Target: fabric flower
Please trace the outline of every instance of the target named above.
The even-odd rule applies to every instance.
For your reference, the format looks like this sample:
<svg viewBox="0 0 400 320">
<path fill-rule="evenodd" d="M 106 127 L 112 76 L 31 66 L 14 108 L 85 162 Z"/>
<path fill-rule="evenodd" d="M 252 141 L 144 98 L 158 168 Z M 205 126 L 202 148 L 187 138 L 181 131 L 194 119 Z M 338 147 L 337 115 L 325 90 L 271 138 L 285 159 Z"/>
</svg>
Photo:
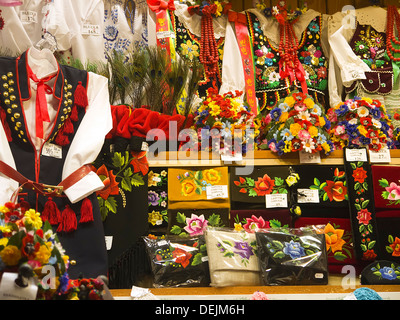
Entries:
<svg viewBox="0 0 400 320">
<path fill-rule="evenodd" d="M 397 276 L 393 268 L 385 266 L 386 267 L 382 267 L 384 268 L 379 269 L 379 273 L 380 272 L 383 279 L 392 280 L 398 279 L 397 278 Z"/>
<path fill-rule="evenodd" d="M 203 177 L 207 183 L 211 184 L 212 185 L 217 185 L 221 179 L 220 174 L 217 170 L 213 169 L 208 169 L 210 170 L 205 170 L 203 173 Z"/>
<path fill-rule="evenodd" d="M 244 259 L 250 259 L 251 256 L 254 255 L 252 247 L 246 242 L 244 241 L 235 242 L 234 247 L 234 253 L 238 254 L 239 255 Z"/>
<path fill-rule="evenodd" d="M 331 202 L 334 201 L 339 202 L 344 201 L 347 194 L 347 187 L 345 186 L 344 185 L 343 181 L 329 181 L 329 180 L 325 182 L 327 184 L 323 189 L 327 194 L 328 197 Z"/>
<path fill-rule="evenodd" d="M 385 188 L 387 192 L 389 192 L 388 198 L 386 199 L 393 201 L 395 201 L 400 200 L 400 186 L 393 182 L 389 185 L 390 186 Z"/>
<path fill-rule="evenodd" d="M 255 182 L 255 187 L 254 189 L 258 196 L 263 196 L 269 194 L 271 194 L 275 185 L 275 181 L 272 179 L 266 174 L 261 178 L 258 178 L 258 181 Z"/>
<path fill-rule="evenodd" d="M 181 264 L 183 268 L 185 268 L 189 265 L 192 254 L 180 248 L 175 248 L 173 252 L 172 253 L 173 258 L 175 262 L 176 263 Z"/>
<path fill-rule="evenodd" d="M 7 245 L 0 253 L 0 257 L 5 264 L 9 266 L 16 266 L 21 258 L 21 253 L 18 247 L 13 245 Z"/>
<path fill-rule="evenodd" d="M 184 229 L 190 236 L 201 235 L 203 234 L 209 222 L 205 219 L 204 215 L 198 216 L 194 214 L 192 214 L 190 218 L 186 218 L 186 227 L 184 227 Z"/>
<path fill-rule="evenodd" d="M 359 221 L 359 225 L 360 224 L 368 225 L 370 220 L 371 220 L 371 213 L 366 209 L 362 209 L 358 212 L 357 213 L 357 220 Z"/>
<path fill-rule="evenodd" d="M 188 197 L 194 195 L 196 191 L 197 187 L 193 181 L 189 180 L 186 180 L 182 182 L 181 186 L 181 190 L 183 195 Z"/>
<path fill-rule="evenodd" d="M 158 193 L 154 191 L 153 192 L 152 190 L 148 192 L 148 200 L 149 206 L 158 206 L 158 203 L 160 199 Z"/>
<path fill-rule="evenodd" d="M 252 233 L 256 232 L 258 229 L 270 228 L 270 225 L 268 221 L 266 221 L 261 217 L 258 218 L 255 216 L 253 214 L 251 218 L 246 218 L 247 223 L 242 227 L 247 231 L 247 232 Z"/>
<path fill-rule="evenodd" d="M 344 233 L 344 229 L 336 229 L 329 223 L 325 226 L 324 230 L 327 250 L 331 249 L 333 253 L 337 251 L 341 251 L 343 246 L 343 245 L 347 242 L 342 239 Z"/>
<path fill-rule="evenodd" d="M 354 170 L 352 175 L 355 181 L 355 182 L 359 182 L 359 183 L 363 184 L 365 180 L 367 177 L 367 172 L 361 167 L 359 167 Z"/>
<path fill-rule="evenodd" d="M 297 259 L 302 257 L 305 256 L 305 251 L 303 247 L 298 242 L 294 242 L 292 239 L 290 242 L 284 242 L 285 246 L 283 249 L 283 252 L 291 257 L 291 259 Z"/>
<path fill-rule="evenodd" d="M 118 195 L 119 193 L 119 188 L 118 184 L 116 180 L 116 175 L 113 174 L 112 170 L 108 171 L 106 166 L 103 164 L 100 168 L 95 171 L 96 173 L 102 181 L 105 187 L 101 190 L 96 192 L 96 194 L 105 200 L 107 200 L 110 195 Z"/>
<path fill-rule="evenodd" d="M 41 228 L 43 223 L 41 218 L 40 217 L 40 213 L 36 212 L 34 209 L 30 209 L 24 213 L 24 220 L 26 224 L 36 229 L 40 229 Z"/>
<path fill-rule="evenodd" d="M 390 247 L 393 251 L 392 256 L 396 257 L 400 257 L 400 239 L 397 237 L 395 237 L 395 239 L 393 243 L 389 245 Z"/>
</svg>

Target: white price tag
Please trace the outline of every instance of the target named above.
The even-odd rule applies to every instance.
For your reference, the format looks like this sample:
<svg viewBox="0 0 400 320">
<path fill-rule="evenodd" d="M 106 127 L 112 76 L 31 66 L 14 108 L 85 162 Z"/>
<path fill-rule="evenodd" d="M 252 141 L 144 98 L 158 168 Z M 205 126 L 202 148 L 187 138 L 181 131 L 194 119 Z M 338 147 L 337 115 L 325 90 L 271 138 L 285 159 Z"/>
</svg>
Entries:
<svg viewBox="0 0 400 320">
<path fill-rule="evenodd" d="M 221 155 L 221 161 L 226 162 L 239 162 L 243 161 L 243 157 L 242 153 L 238 152 L 233 155 L 229 154 L 230 155 L 222 154 Z"/>
<path fill-rule="evenodd" d="M 319 192 L 318 190 L 310 189 L 299 189 L 297 190 L 298 194 L 298 203 L 319 203 Z"/>
<path fill-rule="evenodd" d="M 157 40 L 158 39 L 171 38 L 175 38 L 175 33 L 172 31 L 160 31 L 156 33 Z"/>
<path fill-rule="evenodd" d="M 37 12 L 32 11 L 28 10 L 22 10 L 24 11 L 20 11 L 20 18 L 21 22 L 27 24 L 32 23 L 36 23 L 38 22 L 37 17 Z"/>
<path fill-rule="evenodd" d="M 312 153 L 307 152 L 303 150 L 302 149 L 299 153 L 299 160 L 301 164 L 317 164 L 321 163 L 321 161 L 320 152 Z"/>
<path fill-rule="evenodd" d="M 29 284 L 26 288 L 22 288 L 15 284 L 15 280 L 19 277 L 17 273 L 9 273 L 7 272 L 3 274 L 0 284 L 0 300 L 36 300 L 37 293 L 38 289 L 37 285 L 35 285 L 31 280 Z"/>
<path fill-rule="evenodd" d="M 367 160 L 367 156 L 366 149 L 348 149 L 347 147 L 345 155 L 346 157 L 346 161 L 351 162 L 357 161 L 366 162 Z"/>
<path fill-rule="evenodd" d="M 144 141 L 143 143 L 142 141 L 141 151 L 145 151 L 147 152 L 149 151 L 149 147 L 148 143 Z"/>
<path fill-rule="evenodd" d="M 51 157 L 53 158 L 62 159 L 62 147 L 52 143 L 46 142 L 43 146 L 42 151 L 42 155 L 45 156 Z"/>
<path fill-rule="evenodd" d="M 101 34 L 101 30 L 100 25 L 98 25 L 92 24 L 86 23 L 82 25 L 82 35 L 100 36 Z"/>
<path fill-rule="evenodd" d="M 228 197 L 228 186 L 226 185 L 217 185 L 213 186 L 207 186 L 206 189 L 207 200 L 210 200 L 220 198 L 227 199 Z"/>
<path fill-rule="evenodd" d="M 286 208 L 288 207 L 288 203 L 287 194 L 269 194 L 267 195 L 266 196 L 266 208 Z"/>
<path fill-rule="evenodd" d="M 111 250 L 112 246 L 113 238 L 113 236 L 105 236 L 106 249 L 107 251 Z"/>
<path fill-rule="evenodd" d="M 370 162 L 373 163 L 389 163 L 391 162 L 391 158 L 390 151 L 388 148 L 382 148 L 382 149 L 376 152 L 376 151 L 369 150 Z"/>
<path fill-rule="evenodd" d="M 161 178 L 159 177 L 154 177 L 151 179 L 155 182 L 161 182 Z"/>
</svg>

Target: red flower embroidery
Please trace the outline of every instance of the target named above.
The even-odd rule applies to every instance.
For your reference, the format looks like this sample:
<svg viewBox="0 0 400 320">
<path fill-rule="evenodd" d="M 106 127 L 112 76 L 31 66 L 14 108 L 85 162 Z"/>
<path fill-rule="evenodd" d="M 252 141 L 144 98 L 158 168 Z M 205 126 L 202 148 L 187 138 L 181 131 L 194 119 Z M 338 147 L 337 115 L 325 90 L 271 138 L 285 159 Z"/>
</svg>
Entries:
<svg viewBox="0 0 400 320">
<path fill-rule="evenodd" d="M 338 182 L 330 181 L 326 181 L 327 185 L 322 189 L 327 193 L 327 195 L 330 201 L 335 201 L 340 202 L 344 200 L 345 200 L 345 196 L 347 195 L 347 188 L 342 181 L 336 181 Z"/>
<path fill-rule="evenodd" d="M 183 268 L 185 268 L 189 265 L 190 259 L 192 256 L 192 254 L 186 251 L 179 248 L 174 248 L 176 249 L 172 252 L 173 258 L 174 258 L 176 263 L 181 264 Z"/>
<path fill-rule="evenodd" d="M 360 224 L 368 225 L 370 220 L 371 220 L 371 213 L 366 209 L 361 209 L 357 214 L 357 220 L 359 221 L 359 225 Z"/>
<path fill-rule="evenodd" d="M 107 200 L 110 195 L 117 195 L 119 192 L 119 188 L 115 178 L 117 177 L 111 172 L 113 171 L 108 171 L 105 165 L 103 165 L 97 170 L 94 167 L 94 171 L 95 171 L 102 181 L 105 187 L 101 190 L 97 191 L 97 195 L 101 197 L 105 200 Z"/>
<path fill-rule="evenodd" d="M 367 177 L 367 173 L 362 167 L 358 168 L 353 171 L 353 175 L 352 175 L 355 181 L 360 183 L 364 183 L 364 182 Z"/>
<path fill-rule="evenodd" d="M 275 185 L 275 181 L 270 178 L 266 173 L 263 178 L 258 178 L 258 181 L 255 182 L 255 187 L 254 189 L 258 196 L 263 196 L 272 193 L 273 189 Z"/>
</svg>

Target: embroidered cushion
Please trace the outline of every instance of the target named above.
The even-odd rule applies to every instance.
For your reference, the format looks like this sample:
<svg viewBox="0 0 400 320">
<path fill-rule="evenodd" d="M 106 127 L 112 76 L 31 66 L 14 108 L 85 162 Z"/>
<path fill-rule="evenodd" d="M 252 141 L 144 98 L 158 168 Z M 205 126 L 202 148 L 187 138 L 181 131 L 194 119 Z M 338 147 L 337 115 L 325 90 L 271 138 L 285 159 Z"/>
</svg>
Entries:
<svg viewBox="0 0 400 320">
<path fill-rule="evenodd" d="M 209 272 L 207 258 L 207 252 L 204 237 L 194 237 L 190 238 L 178 237 L 172 237 L 168 236 L 164 239 L 149 237 L 144 237 L 146 248 L 150 261 L 153 278 L 153 284 L 155 288 L 170 287 L 193 286 L 209 286 Z"/>
<path fill-rule="evenodd" d="M 384 166 L 374 165 L 371 166 L 374 195 L 375 205 L 378 210 L 382 209 L 386 210 L 395 209 L 400 209 L 400 167 L 396 166 Z"/>
<path fill-rule="evenodd" d="M 266 209 L 262 210 L 231 210 L 230 219 L 230 227 L 241 230 L 242 228 L 249 232 L 255 233 L 258 229 L 268 228 L 285 227 L 291 227 L 292 223 L 290 213 L 288 209 Z"/>
<path fill-rule="evenodd" d="M 316 232 L 312 228 L 294 229 L 285 229 L 283 228 L 279 230 L 275 229 L 264 230 L 256 233 L 257 245 L 262 276 L 264 285 L 307 285 L 328 284 L 328 272 L 325 236 Z"/>
<path fill-rule="evenodd" d="M 199 209 L 216 208 L 230 208 L 229 196 L 228 192 L 219 195 L 209 196 L 207 194 L 207 189 L 220 188 L 218 187 L 224 188 L 227 192 L 229 183 L 228 176 L 228 167 L 218 167 L 216 168 L 198 169 L 190 170 L 192 169 L 169 168 L 168 173 L 168 187 L 169 201 L 168 205 L 169 209 L 190 209 L 195 208 Z"/>
<path fill-rule="evenodd" d="M 255 234 L 243 232 L 234 232 L 230 229 L 209 228 L 206 230 L 205 237 L 207 246 L 207 250 L 209 258 L 209 266 L 211 282 L 211 286 L 219 287 L 232 286 L 256 286 L 260 284 L 260 269 L 257 254 L 257 250 Z"/>
</svg>

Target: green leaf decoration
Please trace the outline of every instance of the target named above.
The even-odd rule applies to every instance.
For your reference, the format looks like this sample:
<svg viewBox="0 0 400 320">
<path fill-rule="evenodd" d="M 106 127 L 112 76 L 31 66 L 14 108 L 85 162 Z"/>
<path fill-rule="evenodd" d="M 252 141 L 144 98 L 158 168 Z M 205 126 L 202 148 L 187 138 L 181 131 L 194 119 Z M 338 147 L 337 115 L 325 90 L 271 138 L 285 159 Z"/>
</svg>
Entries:
<svg viewBox="0 0 400 320">
<path fill-rule="evenodd" d="M 109 209 L 108 210 L 114 213 L 118 212 L 117 211 L 117 203 L 114 197 L 110 197 L 104 202 L 105 206 Z"/>
<path fill-rule="evenodd" d="M 254 187 L 255 185 L 255 183 L 253 179 L 248 177 L 245 178 L 247 183 L 250 187 Z"/>
<path fill-rule="evenodd" d="M 377 241 L 371 241 L 368 245 L 368 249 L 370 250 L 375 246 L 376 242 Z"/>
<path fill-rule="evenodd" d="M 389 183 L 387 179 L 380 179 L 379 181 L 379 185 L 383 188 L 385 188 L 389 186 Z"/>
<path fill-rule="evenodd" d="M 26 235 L 27 234 L 23 231 L 20 231 L 18 232 L 9 238 L 8 245 L 12 245 L 17 247 L 20 248 L 21 248 L 22 244 L 22 240 Z"/>
<path fill-rule="evenodd" d="M 133 180 L 129 177 L 124 177 L 121 181 L 121 187 L 124 191 L 128 191 L 128 192 L 132 191 L 132 185 L 131 180 Z"/>
<path fill-rule="evenodd" d="M 281 259 L 285 257 L 285 254 L 281 251 L 276 252 L 273 256 L 274 258 Z"/>
<path fill-rule="evenodd" d="M 275 186 L 276 186 L 278 187 L 283 185 L 284 184 L 284 180 L 282 178 L 276 177 L 275 180 Z"/>
<path fill-rule="evenodd" d="M 192 266 L 196 266 L 201 264 L 202 263 L 202 259 L 203 255 L 201 253 L 197 253 L 194 257 L 192 263 L 191 262 Z"/>
<path fill-rule="evenodd" d="M 356 203 L 356 204 L 353 205 L 355 206 L 356 210 L 360 211 L 361 210 L 361 206 L 360 205 Z"/>
<path fill-rule="evenodd" d="M 203 172 L 201 171 L 196 171 L 195 176 L 194 176 L 196 180 L 200 180 L 200 182 L 203 178 Z"/>
<path fill-rule="evenodd" d="M 176 225 L 175 225 L 171 228 L 170 232 L 175 235 L 177 235 L 181 234 L 182 230 L 182 228 Z"/>
<path fill-rule="evenodd" d="M 363 209 L 365 209 L 368 205 L 370 201 L 371 200 L 366 200 L 364 201 L 363 201 L 361 206 L 362 206 Z"/>
<path fill-rule="evenodd" d="M 284 247 L 284 245 L 280 242 L 276 240 L 274 240 L 272 241 L 276 248 L 277 247 L 279 249 L 283 249 Z"/>
<path fill-rule="evenodd" d="M 319 179 L 315 178 L 314 179 L 314 185 L 319 186 L 320 186 L 321 183 L 320 183 Z"/>
<path fill-rule="evenodd" d="M 114 167 L 121 168 L 125 165 L 125 159 L 126 158 L 122 157 L 121 153 L 117 152 L 115 152 L 113 157 L 112 159 L 112 163 Z"/>
<path fill-rule="evenodd" d="M 229 257 L 230 258 L 234 256 L 234 253 L 233 252 L 229 252 L 229 251 L 225 253 L 224 256 L 225 257 Z"/>
<path fill-rule="evenodd" d="M 176 218 L 177 222 L 182 224 L 186 224 L 186 218 L 185 214 L 184 214 L 180 212 L 178 212 Z"/>
<path fill-rule="evenodd" d="M 137 173 L 133 175 L 131 181 L 130 181 L 132 186 L 137 187 L 146 185 L 145 184 L 145 183 L 142 176 L 138 173 Z"/>
<path fill-rule="evenodd" d="M 220 215 L 214 214 L 213 214 L 206 220 L 208 220 L 208 224 L 213 227 L 219 227 L 221 222 L 221 218 Z"/>
<path fill-rule="evenodd" d="M 394 239 L 392 235 L 389 235 L 388 237 L 388 241 L 390 244 L 394 242 Z"/>
<path fill-rule="evenodd" d="M 364 163 L 360 161 L 358 163 L 357 161 L 357 166 L 358 168 L 362 167 Z"/>
<path fill-rule="evenodd" d="M 233 247 L 235 245 L 233 243 L 227 240 L 225 240 L 221 241 L 225 244 L 229 245 L 229 246 Z"/>
<path fill-rule="evenodd" d="M 389 246 L 386 246 L 385 248 L 388 253 L 391 254 L 392 254 L 394 250 Z"/>
<path fill-rule="evenodd" d="M 270 225 L 270 228 L 280 228 L 281 226 L 281 222 L 275 219 L 273 219 L 269 221 Z"/>
<path fill-rule="evenodd" d="M 253 197 L 257 197 L 258 196 L 255 190 L 253 189 L 249 189 L 249 196 Z"/>
<path fill-rule="evenodd" d="M 355 163 L 350 163 L 351 166 L 354 171 L 356 168 L 357 168 Z"/>
</svg>

